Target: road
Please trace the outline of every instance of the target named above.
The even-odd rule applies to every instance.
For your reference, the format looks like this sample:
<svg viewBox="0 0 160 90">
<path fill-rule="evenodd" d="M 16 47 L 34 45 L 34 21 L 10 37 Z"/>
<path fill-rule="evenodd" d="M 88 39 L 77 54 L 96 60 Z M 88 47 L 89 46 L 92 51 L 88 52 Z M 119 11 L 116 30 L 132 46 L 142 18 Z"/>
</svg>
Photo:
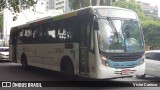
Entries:
<svg viewBox="0 0 160 90">
<path fill-rule="evenodd" d="M 68 81 L 64 78 L 63 78 L 64 76 L 59 73 L 42 69 L 37 68 L 33 68 L 28 70 L 23 70 L 21 66 L 21 64 L 19 64 L 11 62 L 1 61 L 0 64 L 0 81 L 56 81 L 51 83 L 59 83 L 58 81 L 60 81 L 65 83 L 68 84 L 68 82 L 64 82 L 64 81 Z M 73 88 L 71 84 L 71 87 L 66 87 L 62 85 L 62 87 L 54 87 L 36 88 L 24 88 L 23 90 L 57 90 L 87 90 L 104 90 L 108 89 L 113 90 L 136 90 L 137 88 L 143 90 L 150 89 L 155 90 L 160 89 L 160 87 L 133 87 L 133 82 L 131 81 L 150 81 L 148 82 L 156 81 L 156 83 L 160 83 L 157 81 L 160 81 L 160 78 L 155 77 L 151 76 L 148 76 L 144 79 L 137 79 L 136 77 L 130 78 L 123 78 L 108 80 L 103 80 L 99 83 L 105 84 L 103 82 L 107 83 L 107 85 L 111 84 L 112 86 L 113 84 L 127 86 L 125 87 L 116 87 L 115 85 L 112 87 L 105 87 L 107 86 L 101 87 L 101 85 L 97 85 L 100 87 L 93 86 L 96 84 L 99 84 L 95 80 L 91 79 L 82 78 L 78 77 L 77 80 L 83 82 L 76 82 L 76 81 L 74 82 L 79 84 L 84 83 L 82 84 L 87 83 L 83 81 L 90 81 L 91 84 L 95 84 L 88 87 L 81 87 L 81 84 L 80 87 L 79 87 L 74 86 Z M 0 88 L 0 90 L 10 90 L 11 88 Z M 11 89 L 14 90 L 21 90 L 21 88 L 13 88 Z M 132 87 L 128 87 L 128 86 L 132 86 Z M 138 83 L 140 82 L 135 82 Z M 112 83 L 109 83 L 110 82 Z"/>
</svg>

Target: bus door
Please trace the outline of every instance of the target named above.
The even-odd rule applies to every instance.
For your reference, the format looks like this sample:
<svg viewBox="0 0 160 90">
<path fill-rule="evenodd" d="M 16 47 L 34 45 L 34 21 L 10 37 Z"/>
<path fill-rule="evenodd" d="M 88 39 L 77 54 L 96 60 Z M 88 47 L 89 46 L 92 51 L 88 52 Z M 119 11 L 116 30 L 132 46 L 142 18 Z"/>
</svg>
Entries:
<svg viewBox="0 0 160 90">
<path fill-rule="evenodd" d="M 11 33 L 10 40 L 10 47 L 9 47 L 11 52 L 10 53 L 10 61 L 16 62 L 16 49 L 17 37 L 16 33 L 12 31 Z"/>
<path fill-rule="evenodd" d="M 90 36 L 88 32 L 90 31 L 90 28 L 87 27 L 90 27 L 90 23 L 87 21 L 81 21 L 80 24 L 80 50 L 79 61 L 80 59 L 79 64 L 79 73 L 82 75 L 89 75 L 89 52 L 88 48 L 89 44 L 89 36 Z"/>
</svg>

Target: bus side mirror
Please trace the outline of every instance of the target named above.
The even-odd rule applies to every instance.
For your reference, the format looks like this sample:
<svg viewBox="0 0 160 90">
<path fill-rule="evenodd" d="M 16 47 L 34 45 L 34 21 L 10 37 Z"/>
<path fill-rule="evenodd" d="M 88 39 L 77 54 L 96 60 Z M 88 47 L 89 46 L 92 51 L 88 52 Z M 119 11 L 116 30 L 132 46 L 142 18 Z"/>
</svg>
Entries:
<svg viewBox="0 0 160 90">
<path fill-rule="evenodd" d="M 93 25 L 94 23 L 94 30 L 99 30 L 99 27 L 97 19 L 96 21 L 95 19 Z"/>
</svg>

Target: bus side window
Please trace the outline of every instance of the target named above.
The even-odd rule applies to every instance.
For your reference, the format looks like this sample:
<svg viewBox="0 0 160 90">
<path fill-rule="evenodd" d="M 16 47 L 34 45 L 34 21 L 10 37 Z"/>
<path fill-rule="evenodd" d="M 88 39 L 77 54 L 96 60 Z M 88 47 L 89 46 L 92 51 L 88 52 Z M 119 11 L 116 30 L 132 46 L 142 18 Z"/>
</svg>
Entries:
<svg viewBox="0 0 160 90">
<path fill-rule="evenodd" d="M 25 29 L 24 30 L 24 34 L 23 39 L 24 43 L 31 43 L 32 39 L 32 30 L 29 28 Z"/>
<path fill-rule="evenodd" d="M 68 42 L 73 41 L 73 30 L 72 26 L 69 26 L 67 29 L 67 34 L 66 32 L 67 36 L 67 40 L 70 41 Z"/>
<path fill-rule="evenodd" d="M 44 32 L 44 38 L 46 42 L 55 42 L 56 38 L 56 29 L 54 23 L 48 23 L 47 25 L 46 23 L 46 28 Z"/>
<path fill-rule="evenodd" d="M 36 37 L 36 33 L 37 33 L 34 29 L 33 34 L 33 39 L 37 38 Z"/>
<path fill-rule="evenodd" d="M 39 38 L 40 40 L 38 30 L 34 30 L 33 33 L 33 38 L 34 42 L 39 42 Z"/>
<path fill-rule="evenodd" d="M 41 42 L 42 43 L 44 39 L 43 38 L 43 30 L 42 26 L 37 26 L 34 28 L 33 35 L 34 42 L 36 42 L 40 43 Z"/>
<path fill-rule="evenodd" d="M 58 29 L 58 36 L 59 40 L 63 40 L 62 41 L 66 39 L 66 29 L 64 28 L 62 29 Z"/>
<path fill-rule="evenodd" d="M 17 31 L 17 41 L 16 39 L 17 43 L 22 43 L 23 38 L 23 34 L 21 29 L 18 33 Z"/>
<path fill-rule="evenodd" d="M 66 43 L 72 42 L 74 38 L 73 35 L 73 30 L 74 24 L 73 26 L 73 21 L 66 21 L 64 22 L 60 22 L 59 24 L 59 28 L 57 30 L 57 36 L 59 41 L 64 42 L 68 42 Z"/>
</svg>

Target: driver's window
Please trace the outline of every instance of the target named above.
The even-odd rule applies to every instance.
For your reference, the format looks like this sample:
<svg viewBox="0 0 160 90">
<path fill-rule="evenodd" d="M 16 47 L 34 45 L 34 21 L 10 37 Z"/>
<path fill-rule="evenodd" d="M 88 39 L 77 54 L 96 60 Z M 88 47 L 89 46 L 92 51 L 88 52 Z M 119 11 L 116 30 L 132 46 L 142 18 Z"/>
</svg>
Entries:
<svg viewBox="0 0 160 90">
<path fill-rule="evenodd" d="M 146 53 L 145 56 L 146 59 L 151 59 L 150 53 Z"/>
</svg>

